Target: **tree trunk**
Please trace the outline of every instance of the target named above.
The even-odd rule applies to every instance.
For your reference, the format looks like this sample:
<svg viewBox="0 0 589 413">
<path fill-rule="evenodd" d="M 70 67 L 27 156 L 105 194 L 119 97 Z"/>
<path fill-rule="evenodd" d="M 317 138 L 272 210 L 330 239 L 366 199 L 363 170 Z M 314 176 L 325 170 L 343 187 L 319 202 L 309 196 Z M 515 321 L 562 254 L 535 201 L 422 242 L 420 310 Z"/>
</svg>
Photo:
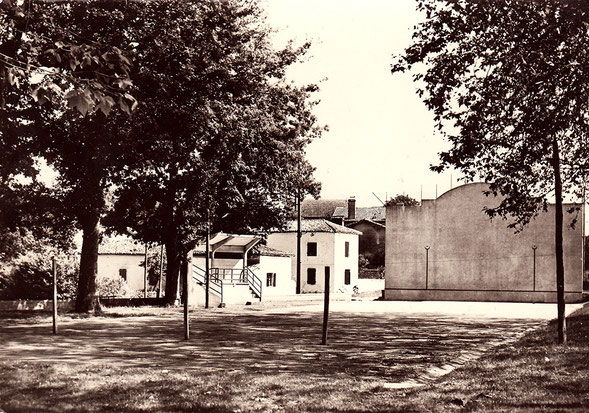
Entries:
<svg viewBox="0 0 589 413">
<path fill-rule="evenodd" d="M 98 208 L 92 210 L 92 216 L 87 216 L 82 222 L 83 239 L 80 262 L 80 269 L 77 294 L 75 309 L 78 312 L 96 312 L 100 311 L 100 304 L 96 294 L 97 263 L 100 234 L 99 226 L 100 212 Z"/>
<path fill-rule="evenodd" d="M 164 301 L 166 305 L 174 305 L 178 298 L 178 285 L 181 256 L 178 241 L 176 237 L 170 237 L 165 243 L 167 260 L 166 271 L 166 276 L 165 297 Z"/>
<path fill-rule="evenodd" d="M 555 217 L 555 242 L 556 264 L 557 307 L 558 319 L 558 344 L 566 344 L 567 339 L 566 328 L 565 309 L 564 286 L 563 240 L 563 217 L 562 194 L 562 185 L 560 171 L 560 164 L 558 143 L 555 137 L 552 144 L 553 148 L 553 164 L 555 183 L 555 196 L 556 200 Z"/>
</svg>

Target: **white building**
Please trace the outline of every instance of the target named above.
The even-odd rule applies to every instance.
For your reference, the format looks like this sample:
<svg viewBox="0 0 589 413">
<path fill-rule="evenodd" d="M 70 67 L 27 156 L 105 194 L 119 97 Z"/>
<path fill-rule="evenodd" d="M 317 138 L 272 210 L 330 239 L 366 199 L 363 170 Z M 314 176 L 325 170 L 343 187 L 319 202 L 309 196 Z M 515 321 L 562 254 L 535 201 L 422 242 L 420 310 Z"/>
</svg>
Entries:
<svg viewBox="0 0 589 413">
<path fill-rule="evenodd" d="M 144 274 L 145 246 L 130 239 L 125 237 L 113 237 L 111 238 L 104 238 L 99 246 L 99 250 L 97 266 L 97 278 L 102 279 L 106 278 L 113 279 L 122 279 L 126 284 L 130 292 L 144 289 Z"/>
<path fill-rule="evenodd" d="M 331 222 L 324 219 L 302 219 L 301 224 L 301 292 L 315 293 L 324 291 L 325 279 L 325 274 L 330 273 L 330 292 L 351 292 L 353 287 L 357 284 L 358 276 L 358 243 L 360 232 Z M 270 233 L 267 242 L 269 247 L 295 255 L 295 259 L 292 260 L 292 279 L 296 280 L 297 225 L 296 221 L 291 221 L 283 231 Z"/>
<path fill-rule="evenodd" d="M 262 238 L 254 235 L 242 235 L 219 233 L 210 238 L 209 279 L 209 305 L 215 306 L 222 302 L 226 304 L 230 304 L 260 301 L 273 296 L 286 296 L 295 294 L 296 286 L 291 277 L 292 254 L 267 247 L 259 244 Z M 191 293 L 191 304 L 202 305 L 205 299 L 204 288 L 206 281 L 206 260 L 205 245 L 200 244 L 193 250 L 193 278 L 194 284 Z"/>
</svg>

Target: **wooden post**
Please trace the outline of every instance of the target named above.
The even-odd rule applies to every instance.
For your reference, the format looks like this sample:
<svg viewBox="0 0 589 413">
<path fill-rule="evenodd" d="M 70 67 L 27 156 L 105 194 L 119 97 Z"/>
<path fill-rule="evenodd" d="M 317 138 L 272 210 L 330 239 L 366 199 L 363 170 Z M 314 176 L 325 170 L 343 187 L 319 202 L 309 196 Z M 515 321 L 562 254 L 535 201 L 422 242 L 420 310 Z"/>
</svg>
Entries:
<svg viewBox="0 0 589 413">
<path fill-rule="evenodd" d="M 159 280 L 158 287 L 159 285 L 158 292 L 158 298 L 162 296 L 162 292 L 163 272 L 163 258 L 164 248 L 164 244 L 161 245 L 160 254 L 160 265 Z"/>
<path fill-rule="evenodd" d="M 57 334 L 57 307 L 58 303 L 57 298 L 57 274 L 55 257 L 52 257 L 52 261 L 53 289 L 53 334 Z"/>
<path fill-rule="evenodd" d="M 190 281 L 192 270 L 192 250 L 188 252 L 186 257 L 185 262 L 186 267 L 184 279 L 184 321 L 185 339 L 188 340 L 190 336 L 189 307 L 189 301 L 190 293 L 189 295 L 190 285 Z"/>
<path fill-rule="evenodd" d="M 147 283 L 148 285 L 147 278 L 147 273 L 148 261 L 147 263 L 148 255 L 148 249 L 147 244 L 145 244 L 144 261 L 144 298 L 147 298 Z"/>
<path fill-rule="evenodd" d="M 326 265 L 325 270 L 325 281 L 324 292 L 325 292 L 324 299 L 324 311 L 323 320 L 322 341 L 321 345 L 326 345 L 327 343 L 328 320 L 329 310 L 330 281 L 330 267 Z"/>
</svg>

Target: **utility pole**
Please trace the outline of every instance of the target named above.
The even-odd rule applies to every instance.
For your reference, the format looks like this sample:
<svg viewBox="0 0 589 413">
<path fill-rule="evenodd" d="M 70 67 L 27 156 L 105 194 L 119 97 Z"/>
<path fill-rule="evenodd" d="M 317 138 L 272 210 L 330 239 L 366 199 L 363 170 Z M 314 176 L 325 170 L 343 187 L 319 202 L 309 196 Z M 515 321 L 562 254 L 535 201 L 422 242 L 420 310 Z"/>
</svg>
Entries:
<svg viewBox="0 0 589 413">
<path fill-rule="evenodd" d="M 296 203 L 297 209 L 297 257 L 296 268 L 296 295 L 301 293 L 301 233 L 301 204 L 300 189 L 297 189 Z"/>
<path fill-rule="evenodd" d="M 205 256 L 205 308 L 209 309 L 209 299 L 210 277 L 210 267 L 209 263 L 210 247 L 210 227 L 209 214 L 207 211 L 206 241 Z"/>
</svg>

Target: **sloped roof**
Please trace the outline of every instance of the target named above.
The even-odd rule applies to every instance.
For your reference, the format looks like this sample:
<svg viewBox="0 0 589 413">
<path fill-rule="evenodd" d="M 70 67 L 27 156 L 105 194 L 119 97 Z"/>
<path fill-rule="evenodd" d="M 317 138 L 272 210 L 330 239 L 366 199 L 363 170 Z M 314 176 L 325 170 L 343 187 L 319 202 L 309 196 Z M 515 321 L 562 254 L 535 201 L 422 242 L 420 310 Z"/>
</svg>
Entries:
<svg viewBox="0 0 589 413">
<path fill-rule="evenodd" d="M 353 227 L 359 224 L 364 223 L 368 223 L 376 227 L 383 228 L 383 229 L 387 227 L 384 224 L 367 219 L 360 219 L 362 220 L 355 221 L 349 224 L 347 224 L 351 227 Z"/>
<path fill-rule="evenodd" d="M 99 246 L 98 254 L 125 255 L 144 255 L 145 249 L 145 245 L 140 242 L 124 236 L 118 236 L 114 237 L 104 237 Z"/>
<path fill-rule="evenodd" d="M 301 204 L 301 216 L 304 218 L 331 218 L 338 207 L 343 207 L 347 209 L 347 200 L 343 199 L 338 200 L 328 199 L 305 199 Z"/>
<path fill-rule="evenodd" d="M 360 220 L 383 221 L 386 219 L 386 206 L 376 206 L 374 207 L 356 207 L 355 214 L 355 220 Z M 348 218 L 348 211 L 347 207 L 337 207 L 332 217 L 341 217 Z"/>
<path fill-rule="evenodd" d="M 221 232 L 213 234 L 210 239 L 210 246 L 211 250 L 215 249 L 220 252 L 229 252 L 242 253 L 246 250 L 248 250 L 261 241 L 262 237 L 255 235 L 229 234 Z M 205 253 L 206 246 L 204 241 L 194 247 L 194 253 Z"/>
<path fill-rule="evenodd" d="M 268 246 L 259 244 L 255 247 L 256 253 L 262 256 L 286 257 L 292 257 L 296 255 L 276 249 L 269 247 Z"/>
<path fill-rule="evenodd" d="M 362 233 L 356 230 L 339 225 L 321 218 L 315 218 L 311 219 L 301 219 L 301 232 L 311 233 L 312 232 L 340 233 L 347 234 L 361 235 Z M 279 232 L 297 232 L 297 220 L 292 221 L 288 222 L 284 230 Z"/>
</svg>

